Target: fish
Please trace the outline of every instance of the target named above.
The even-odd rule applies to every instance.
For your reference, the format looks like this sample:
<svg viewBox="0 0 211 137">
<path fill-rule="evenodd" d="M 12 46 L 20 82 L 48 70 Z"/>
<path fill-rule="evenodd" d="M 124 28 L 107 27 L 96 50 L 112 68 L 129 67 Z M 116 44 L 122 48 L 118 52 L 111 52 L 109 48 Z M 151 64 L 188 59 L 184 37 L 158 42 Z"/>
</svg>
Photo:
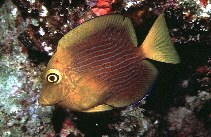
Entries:
<svg viewBox="0 0 211 137">
<path fill-rule="evenodd" d="M 48 63 L 46 69 L 43 74 L 42 87 L 39 99 L 38 100 L 39 104 L 43 106 L 56 105 L 72 111 L 85 112 L 95 112 L 108 111 L 117 108 L 122 108 L 139 101 L 146 96 L 146 95 L 155 81 L 158 74 L 158 69 L 149 60 L 154 60 L 160 62 L 174 64 L 180 63 L 180 59 L 170 37 L 170 36 L 163 12 L 158 17 L 150 29 L 142 44 L 139 47 L 134 28 L 130 19 L 121 15 L 107 15 L 94 18 L 78 26 L 71 30 L 59 40 L 56 51 Z"/>
</svg>

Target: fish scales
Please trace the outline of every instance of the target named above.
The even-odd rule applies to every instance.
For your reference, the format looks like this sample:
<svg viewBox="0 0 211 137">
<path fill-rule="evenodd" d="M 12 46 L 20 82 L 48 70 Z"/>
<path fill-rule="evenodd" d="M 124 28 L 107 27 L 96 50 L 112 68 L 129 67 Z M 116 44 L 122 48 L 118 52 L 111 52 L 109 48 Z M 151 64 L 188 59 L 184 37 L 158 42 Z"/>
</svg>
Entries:
<svg viewBox="0 0 211 137">
<path fill-rule="evenodd" d="M 141 46 L 138 47 L 135 32 L 131 22 L 129 18 L 118 15 L 109 15 L 96 18 L 82 24 L 69 32 L 59 41 L 56 53 L 53 56 L 49 62 L 45 72 L 43 81 L 41 95 L 38 102 L 43 105 L 58 105 L 73 111 L 94 112 L 110 110 L 119 107 L 124 107 L 140 101 L 150 89 L 154 82 L 158 73 L 156 68 L 148 59 L 162 62 L 175 64 L 179 63 L 179 58 L 171 41 L 165 20 L 162 13 L 155 22 L 149 32 Z"/>
</svg>

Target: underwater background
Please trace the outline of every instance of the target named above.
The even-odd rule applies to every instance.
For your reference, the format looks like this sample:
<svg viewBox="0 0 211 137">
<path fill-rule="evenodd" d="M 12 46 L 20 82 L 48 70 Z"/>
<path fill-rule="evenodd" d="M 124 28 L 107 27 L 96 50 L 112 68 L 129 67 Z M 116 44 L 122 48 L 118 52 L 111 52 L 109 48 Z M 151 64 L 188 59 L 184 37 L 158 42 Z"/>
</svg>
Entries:
<svg viewBox="0 0 211 137">
<path fill-rule="evenodd" d="M 211 2 L 208 0 L 53 0 L 0 0 L 0 108 L 0 136 L 3 137 L 66 137 L 128 137 L 211 137 L 211 27 Z M 121 109 L 106 112 L 94 113 L 85 113 L 73 112 L 57 107 L 40 107 L 37 101 L 40 93 L 42 74 L 49 60 L 55 51 L 58 42 L 60 38 L 73 28 L 86 21 L 98 16 L 109 14 L 121 14 L 130 18 L 135 28 L 138 40 L 140 45 L 143 41 L 152 25 L 161 12 L 165 13 L 166 20 L 170 33 L 171 38 L 181 59 L 181 63 L 177 65 L 153 62 L 159 71 L 159 75 L 153 88 L 144 101 L 136 105 Z"/>
</svg>

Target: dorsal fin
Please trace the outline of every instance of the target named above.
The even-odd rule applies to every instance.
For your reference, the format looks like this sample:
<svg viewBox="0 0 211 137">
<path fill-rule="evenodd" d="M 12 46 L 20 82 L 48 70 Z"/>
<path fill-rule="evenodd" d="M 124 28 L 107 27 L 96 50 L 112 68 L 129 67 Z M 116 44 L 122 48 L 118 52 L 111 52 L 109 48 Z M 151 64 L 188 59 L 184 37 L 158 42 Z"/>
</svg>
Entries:
<svg viewBox="0 0 211 137">
<path fill-rule="evenodd" d="M 180 62 L 179 56 L 178 56 L 173 44 L 171 41 L 169 34 L 169 32 L 165 21 L 164 14 L 161 14 L 157 19 L 151 28 L 146 38 L 140 48 L 141 52 L 145 58 L 147 58 L 162 62 L 176 64 Z"/>
<path fill-rule="evenodd" d="M 64 47 L 72 46 L 80 42 L 84 39 L 96 33 L 109 27 L 110 26 L 119 27 L 123 28 L 127 31 L 134 46 L 137 46 L 137 40 L 133 26 L 129 18 L 125 17 L 124 17 L 121 15 L 105 15 L 107 16 L 103 16 L 97 17 L 86 22 L 82 24 L 70 31 L 64 36 L 60 39 L 58 46 L 66 48 Z"/>
</svg>

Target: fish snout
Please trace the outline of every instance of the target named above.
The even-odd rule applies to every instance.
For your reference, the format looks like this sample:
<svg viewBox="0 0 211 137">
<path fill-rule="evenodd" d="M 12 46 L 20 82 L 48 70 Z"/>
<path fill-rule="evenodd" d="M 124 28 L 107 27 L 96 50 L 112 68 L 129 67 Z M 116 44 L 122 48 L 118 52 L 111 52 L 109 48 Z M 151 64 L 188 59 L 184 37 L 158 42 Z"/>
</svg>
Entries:
<svg viewBox="0 0 211 137">
<path fill-rule="evenodd" d="M 46 106 L 51 105 L 47 100 L 41 97 L 39 97 L 38 102 L 41 106 Z"/>
<path fill-rule="evenodd" d="M 49 92 L 51 93 L 44 91 L 46 90 L 42 91 L 41 90 L 41 94 L 38 100 L 38 103 L 42 106 L 48 106 L 57 104 L 60 100 L 61 97 L 54 93 Z"/>
<path fill-rule="evenodd" d="M 48 106 L 57 104 L 59 101 L 57 98 L 47 98 L 41 97 L 38 99 L 38 103 L 42 106 Z"/>
</svg>

